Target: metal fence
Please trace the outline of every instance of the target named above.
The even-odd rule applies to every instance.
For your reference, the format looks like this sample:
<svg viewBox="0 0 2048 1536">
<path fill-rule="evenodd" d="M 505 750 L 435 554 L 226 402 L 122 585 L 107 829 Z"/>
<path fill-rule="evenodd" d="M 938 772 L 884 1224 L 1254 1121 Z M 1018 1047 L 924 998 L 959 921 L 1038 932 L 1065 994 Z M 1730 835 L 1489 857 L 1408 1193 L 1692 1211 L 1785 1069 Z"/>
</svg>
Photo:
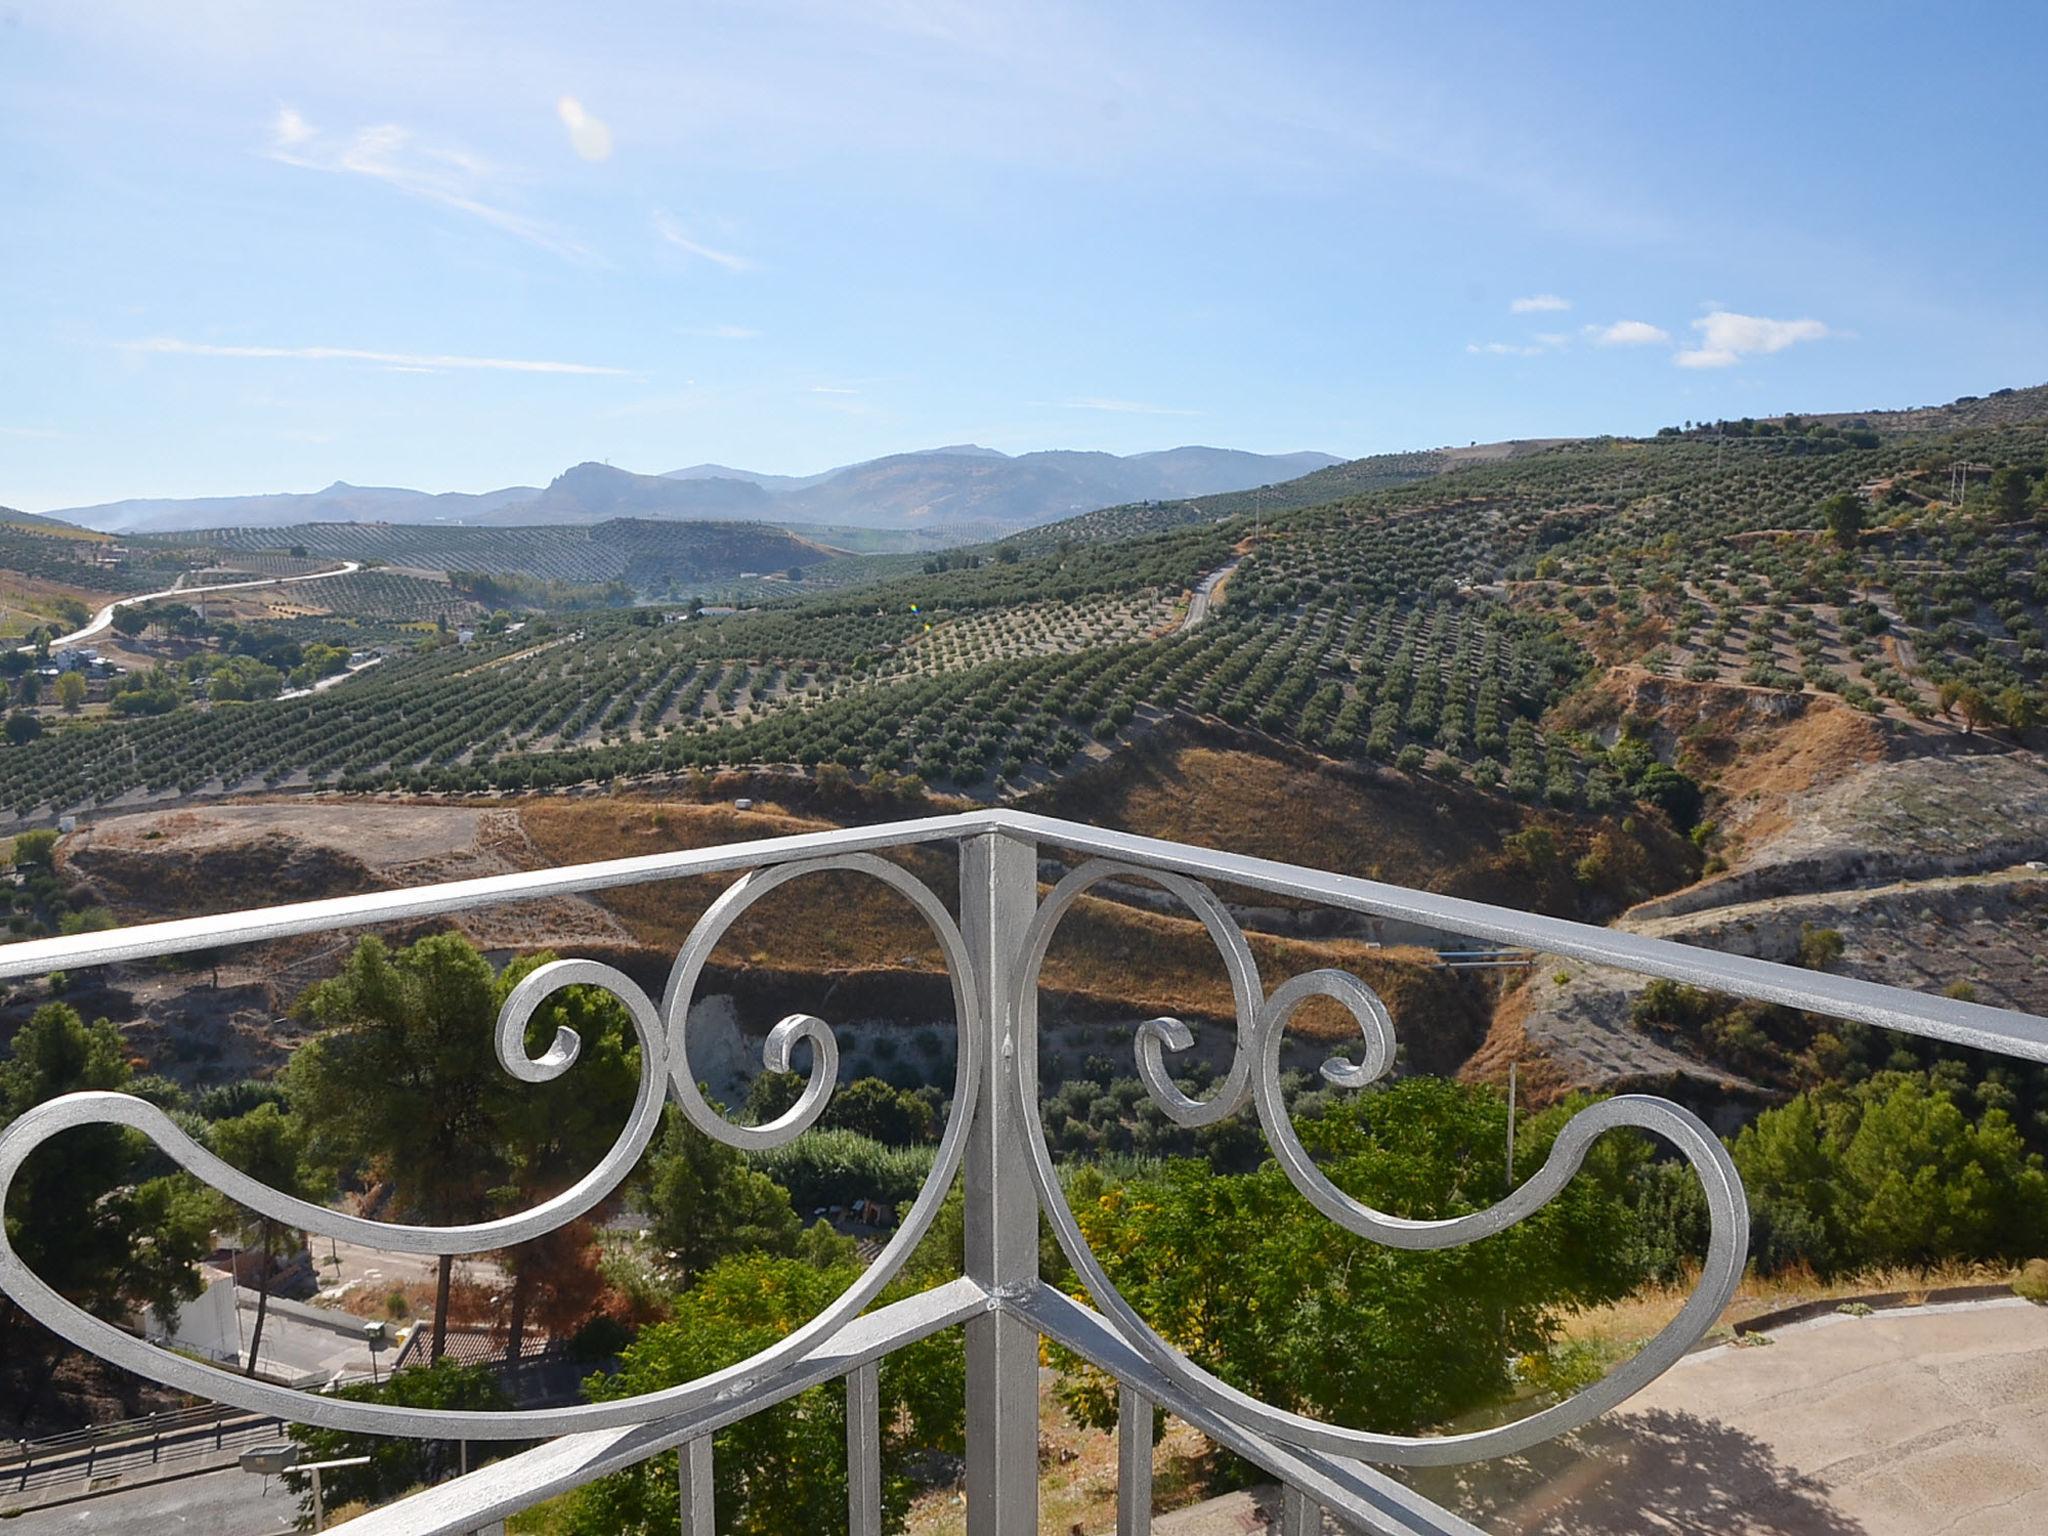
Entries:
<svg viewBox="0 0 2048 1536">
<path fill-rule="evenodd" d="M 1630 1094 L 1601 1101 L 1567 1121 L 1540 1171 L 1491 1209 L 1445 1221 L 1408 1220 L 1370 1209 L 1330 1183 L 1307 1155 L 1288 1118 L 1279 1076 L 1282 1033 L 1309 998 L 1334 999 L 1358 1023 L 1365 1061 L 1329 1060 L 1322 1075 L 1337 1087 L 1361 1087 L 1391 1069 L 1394 1020 L 1368 985 L 1341 970 L 1316 970 L 1267 987 L 1243 931 L 1211 883 L 1468 936 L 1475 946 L 1557 955 L 2034 1061 L 2048 1061 L 2048 1020 L 1330 873 L 996 809 L 47 939 L 0 949 L 0 979 L 697 875 L 746 872 L 714 901 L 683 944 L 659 1001 L 614 967 L 572 958 L 538 968 L 509 996 L 497 1025 L 497 1054 L 515 1078 L 541 1083 L 573 1069 L 580 1042 L 565 1029 L 537 1059 L 525 1054 L 526 1022 L 557 988 L 592 984 L 616 994 L 634 1021 L 644 1074 L 626 1127 L 605 1157 L 568 1191 L 518 1215 L 448 1229 L 374 1222 L 292 1199 L 255 1183 L 195 1144 L 160 1110 L 124 1094 L 76 1094 L 32 1109 L 0 1136 L 0 1197 L 32 1148 L 70 1126 L 104 1122 L 135 1128 L 195 1175 L 251 1209 L 294 1227 L 400 1252 L 461 1254 L 503 1248 L 562 1226 L 609 1196 L 641 1159 L 668 1099 L 702 1132 L 743 1150 L 781 1146 L 817 1122 L 834 1087 L 839 1053 L 830 1027 L 808 1013 L 785 1018 L 766 1038 L 765 1065 L 787 1071 L 799 1041 L 812 1047 L 808 1081 L 795 1106 L 765 1126 L 735 1125 L 702 1097 L 689 1063 L 688 1010 L 713 949 L 740 915 L 777 887 L 830 870 L 868 876 L 907 899 L 932 929 L 951 981 L 959 1037 L 951 1114 L 927 1182 L 863 1277 L 812 1321 L 746 1361 L 684 1385 L 622 1401 L 478 1414 L 342 1401 L 245 1380 L 149 1346 L 76 1309 L 27 1270 L 0 1236 L 0 1289 L 69 1341 L 167 1385 L 285 1419 L 357 1431 L 445 1439 L 541 1439 L 545 1443 L 358 1519 L 362 1534 L 471 1531 L 611 1471 L 678 1449 L 684 1532 L 709 1536 L 714 1431 L 824 1382 L 845 1383 L 851 1531 L 870 1536 L 881 1528 L 878 1362 L 909 1343 L 957 1325 L 966 1331 L 968 1524 L 973 1536 L 1023 1536 L 1038 1529 L 1038 1363 L 1041 1338 L 1067 1345 L 1120 1383 L 1119 1533 L 1149 1528 L 1152 1406 L 1159 1405 L 1281 1481 L 1285 1530 L 1305 1533 L 1323 1509 L 1361 1529 L 1391 1534 L 1476 1531 L 1375 1467 L 1448 1464 L 1509 1453 L 1588 1421 L 1657 1377 L 1712 1326 L 1741 1278 L 1749 1220 L 1743 1189 L 1718 1138 L 1688 1110 L 1662 1099 Z M 1207 1099 L 1188 1097 L 1167 1064 L 1193 1037 L 1181 1021 L 1155 1018 L 1136 1029 L 1136 1067 L 1155 1103 L 1178 1126 L 1204 1126 L 1250 1108 L 1288 1179 L 1327 1218 L 1373 1242 L 1420 1251 L 1481 1241 L 1541 1207 L 1567 1185 L 1595 1138 L 1624 1125 L 1664 1138 L 1690 1163 L 1705 1192 L 1712 1234 L 1698 1286 L 1672 1323 L 1608 1377 L 1529 1418 L 1440 1438 L 1393 1436 L 1324 1423 L 1248 1398 L 1203 1369 L 1145 1324 L 1092 1255 L 1062 1193 L 1039 1121 L 1037 980 L 1059 923 L 1083 894 L 1109 880 L 1158 885 L 1205 926 L 1230 974 L 1236 1013 L 1233 1063 Z M 870 1310 L 965 1172 L 965 1273 L 949 1284 Z M 885 851 L 953 846 L 960 870 L 958 915 Z M 1043 1286 L 1037 1270 L 1042 1211 L 1094 1306 Z M 1062 859 L 1069 872 L 1042 892 L 1040 857 Z"/>
</svg>

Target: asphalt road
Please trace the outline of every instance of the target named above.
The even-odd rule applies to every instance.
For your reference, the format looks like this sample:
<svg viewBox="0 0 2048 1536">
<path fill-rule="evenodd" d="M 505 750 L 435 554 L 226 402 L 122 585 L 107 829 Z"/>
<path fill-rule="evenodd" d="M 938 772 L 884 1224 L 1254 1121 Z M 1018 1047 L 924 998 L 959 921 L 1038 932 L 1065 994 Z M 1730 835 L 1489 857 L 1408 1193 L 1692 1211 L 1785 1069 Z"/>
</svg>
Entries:
<svg viewBox="0 0 2048 1536">
<path fill-rule="evenodd" d="M 1202 578 L 1192 593 L 1187 611 L 1180 628 L 1183 633 L 1198 626 L 1210 615 L 1216 588 L 1242 562 L 1239 556 Z"/>
<path fill-rule="evenodd" d="M 53 640 L 50 649 L 55 650 L 67 648 L 105 631 L 110 626 L 115 610 L 163 599 L 205 595 L 212 592 L 230 591 L 314 581 L 352 573 L 361 569 L 360 562 L 343 560 L 336 570 L 292 576 L 179 588 L 173 587 L 156 592 L 121 598 L 106 604 L 84 627 Z"/>
<path fill-rule="evenodd" d="M 235 1468 L 165 1483 L 125 1490 L 71 1505 L 26 1513 L 4 1523 L 7 1536 L 144 1536 L 164 1536 L 204 1532 L 206 1536 L 265 1536 L 294 1530 L 298 1509 L 296 1497 L 276 1478 L 266 1480 Z"/>
</svg>

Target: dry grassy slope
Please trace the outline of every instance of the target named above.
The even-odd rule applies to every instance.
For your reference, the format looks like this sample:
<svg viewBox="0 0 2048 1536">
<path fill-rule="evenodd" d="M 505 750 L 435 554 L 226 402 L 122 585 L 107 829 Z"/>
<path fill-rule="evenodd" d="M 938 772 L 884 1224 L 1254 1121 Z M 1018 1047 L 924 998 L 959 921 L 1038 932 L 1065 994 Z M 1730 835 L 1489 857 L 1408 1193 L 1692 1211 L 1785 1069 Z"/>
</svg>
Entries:
<svg viewBox="0 0 2048 1536">
<path fill-rule="evenodd" d="M 58 617 L 60 603 L 66 599 L 75 600 L 94 612 L 108 600 L 109 594 L 33 577 L 9 570 L 0 570 L 0 634 L 14 636 Z"/>
<path fill-rule="evenodd" d="M 500 807 L 410 803 L 333 802 L 294 798 L 115 816 L 88 825 L 58 844 L 59 867 L 96 890 L 123 921 L 145 921 L 226 911 L 502 873 L 532 866 L 537 860 L 513 812 Z M 516 947 L 549 942 L 616 942 L 623 932 L 596 906 L 573 898 L 465 913 L 461 923 L 479 943 L 494 947 Z"/>
<path fill-rule="evenodd" d="M 1203 928 L 1191 919 L 1086 898 L 1061 927 L 1042 975 L 1047 988 L 1092 1013 L 1179 1014 L 1214 1019 L 1232 1014 L 1228 981 Z M 911 906 L 858 875 L 827 874 L 791 883 L 768 896 L 736 923 L 718 950 L 719 963 L 789 974 L 935 972 L 941 967 L 937 946 Z M 834 823 L 762 801 L 748 812 L 684 801 L 623 797 L 528 800 L 521 808 L 527 834 L 548 863 L 619 857 L 824 829 Z M 1336 965 L 1362 976 L 1385 996 L 1416 1059 L 1461 1059 L 1483 1025 L 1475 998 L 1415 953 L 1343 940 L 1300 940 L 1253 933 L 1252 946 L 1267 987 L 1302 971 Z M 620 888 L 599 897 L 643 945 L 672 952 L 729 880 L 719 877 Z M 957 870 L 947 854 L 919 849 L 898 859 L 952 904 Z M 1303 1009 L 1296 1026 L 1304 1036 L 1341 1042 L 1356 1030 L 1333 1004 Z"/>
<path fill-rule="evenodd" d="M 1627 870 L 1637 899 L 1678 886 L 1695 868 L 1690 848 L 1650 818 L 1639 818 L 1632 835 L 1606 821 L 1529 810 L 1501 794 L 1391 769 L 1356 768 L 1272 744 L 1251 745 L 1232 737 L 1173 729 L 1080 774 L 1063 779 L 1023 803 L 1030 809 L 1124 830 L 1559 915 L 1598 916 L 1602 895 L 1580 891 L 1570 872 L 1574 862 L 1598 843 Z M 1532 823 L 1549 827 L 1561 851 L 1555 867 L 1540 872 L 1508 853 L 1505 840 Z"/>
</svg>

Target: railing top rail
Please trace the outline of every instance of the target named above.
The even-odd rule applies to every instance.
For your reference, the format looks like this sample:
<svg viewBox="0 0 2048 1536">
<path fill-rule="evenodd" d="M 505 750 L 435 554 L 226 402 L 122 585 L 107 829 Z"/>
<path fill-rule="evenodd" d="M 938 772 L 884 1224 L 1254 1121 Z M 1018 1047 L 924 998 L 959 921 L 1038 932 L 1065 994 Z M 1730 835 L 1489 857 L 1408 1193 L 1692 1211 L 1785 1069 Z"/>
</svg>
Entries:
<svg viewBox="0 0 2048 1536">
<path fill-rule="evenodd" d="M 1023 813 L 1001 812 L 1002 830 L 1075 851 L 1480 937 L 1499 943 L 1615 968 L 2040 1062 L 2048 1062 L 2048 1017 L 1921 993 L 1643 935 L 1242 855 L 1205 849 Z"/>
<path fill-rule="evenodd" d="M 1376 881 L 999 808 L 964 813 L 742 842 L 41 939 L 0 947 L 0 980 L 356 926 L 452 913 L 483 906 L 610 889 L 640 883 L 753 869 L 816 857 L 947 842 L 994 831 L 1056 848 L 1422 925 L 1514 946 L 2036 1061 L 2048 1063 L 2048 1019 L 2015 1010 L 1952 999 Z"/>
<path fill-rule="evenodd" d="M 811 858 L 953 840 L 981 829 L 974 816 L 953 815 L 737 842 L 710 847 L 491 876 L 41 939 L 0 947 L 0 980 L 224 946 L 259 942 L 306 933 L 452 913 L 502 903 L 536 900 L 677 878 L 746 870 Z"/>
</svg>

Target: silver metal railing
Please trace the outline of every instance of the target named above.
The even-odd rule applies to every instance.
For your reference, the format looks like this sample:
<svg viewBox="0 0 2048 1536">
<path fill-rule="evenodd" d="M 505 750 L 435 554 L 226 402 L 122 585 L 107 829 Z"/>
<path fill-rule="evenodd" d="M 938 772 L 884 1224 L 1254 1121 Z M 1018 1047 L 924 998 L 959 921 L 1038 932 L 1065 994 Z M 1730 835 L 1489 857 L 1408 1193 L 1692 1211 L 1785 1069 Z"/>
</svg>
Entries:
<svg viewBox="0 0 2048 1536">
<path fill-rule="evenodd" d="M 1041 1337 L 1069 1347 L 1120 1382 L 1119 1534 L 1149 1528 L 1151 1406 L 1161 1406 L 1282 1481 L 1284 1528 L 1305 1533 L 1323 1509 L 1364 1530 L 1393 1533 L 1475 1532 L 1374 1465 L 1440 1465 L 1513 1452 L 1583 1423 L 1642 1388 L 1708 1330 L 1734 1291 L 1746 1258 L 1749 1211 L 1721 1142 L 1690 1112 L 1663 1099 L 1625 1094 L 1585 1108 L 1562 1128 L 1542 1169 L 1493 1208 L 1449 1221 L 1411 1221 L 1368 1208 L 1333 1185 L 1308 1157 L 1288 1118 L 1278 1079 L 1282 1034 L 1309 998 L 1334 999 L 1359 1025 L 1365 1060 L 1324 1063 L 1331 1084 L 1359 1088 L 1393 1065 L 1394 1021 L 1369 986 L 1341 970 L 1313 970 L 1267 990 L 1243 931 L 1207 882 L 1413 923 L 1518 950 L 1552 954 L 2047 1063 L 2048 1020 L 1355 878 L 996 809 L 30 941 L 0 949 L 0 980 L 709 873 L 746 872 L 713 902 L 682 945 L 658 1003 L 615 967 L 569 958 L 536 969 L 505 1002 L 495 1038 L 502 1065 L 522 1081 L 545 1082 L 573 1069 L 580 1042 L 565 1028 L 537 1059 L 525 1055 L 526 1026 L 541 1002 L 563 986 L 594 985 L 615 993 L 633 1018 L 643 1075 L 625 1130 L 597 1166 L 564 1193 L 513 1217 L 449 1228 L 376 1223 L 267 1190 L 204 1150 L 155 1107 L 123 1094 L 75 1093 L 29 1110 L 0 1135 L 0 1201 L 28 1153 L 69 1126 L 109 1122 L 138 1130 L 187 1170 L 249 1208 L 297 1228 L 406 1253 L 471 1253 L 510 1246 L 561 1226 L 608 1197 L 638 1164 L 668 1099 L 701 1131 L 739 1149 L 781 1146 L 817 1122 L 836 1083 L 838 1046 L 821 1018 L 793 1014 L 768 1034 L 764 1064 L 786 1072 L 799 1041 L 812 1046 L 808 1082 L 794 1107 L 766 1126 L 735 1125 L 700 1095 L 690 1066 L 687 1015 L 706 962 L 734 921 L 774 888 L 827 870 L 864 874 L 905 897 L 931 927 L 952 983 L 958 1034 L 953 1109 L 925 1185 L 863 1278 L 809 1323 L 747 1360 L 684 1385 L 622 1401 L 484 1414 L 352 1402 L 253 1382 L 148 1345 L 75 1308 L 26 1269 L 0 1233 L 0 1290 L 64 1338 L 158 1382 L 252 1411 L 340 1429 L 441 1439 L 542 1439 L 542 1444 L 356 1520 L 363 1534 L 471 1531 L 609 1472 L 678 1449 L 684 1533 L 710 1536 L 713 1432 L 822 1382 L 846 1383 L 851 1531 L 870 1536 L 881 1527 L 877 1363 L 906 1344 L 958 1325 L 966 1331 L 968 1418 L 966 1485 L 971 1536 L 1020 1536 L 1037 1530 L 1037 1362 Z M 1330 1220 L 1379 1244 L 1431 1250 L 1482 1240 L 1541 1207 L 1567 1184 L 1594 1139 L 1619 1125 L 1661 1136 L 1688 1160 L 1705 1191 L 1712 1235 L 1698 1286 L 1672 1323 L 1609 1377 L 1532 1416 L 1477 1432 L 1435 1437 L 1390 1436 L 1324 1423 L 1260 1403 L 1218 1380 L 1154 1332 L 1108 1280 L 1065 1202 L 1039 1121 L 1037 979 L 1060 920 L 1089 889 L 1109 880 L 1156 884 L 1204 925 L 1229 970 L 1237 1022 L 1232 1066 L 1207 1099 L 1184 1095 L 1166 1065 L 1193 1037 L 1181 1021 L 1155 1018 L 1136 1029 L 1137 1070 L 1160 1109 L 1179 1126 L 1205 1126 L 1251 1106 L 1287 1178 Z M 869 1311 L 965 1172 L 965 1265 L 960 1279 Z M 961 860 L 958 918 L 927 886 L 880 852 L 952 844 Z M 1040 1284 L 1037 1236 L 1043 1211 L 1094 1307 Z M 1072 859 L 1070 871 L 1041 895 L 1040 855 Z"/>
</svg>

